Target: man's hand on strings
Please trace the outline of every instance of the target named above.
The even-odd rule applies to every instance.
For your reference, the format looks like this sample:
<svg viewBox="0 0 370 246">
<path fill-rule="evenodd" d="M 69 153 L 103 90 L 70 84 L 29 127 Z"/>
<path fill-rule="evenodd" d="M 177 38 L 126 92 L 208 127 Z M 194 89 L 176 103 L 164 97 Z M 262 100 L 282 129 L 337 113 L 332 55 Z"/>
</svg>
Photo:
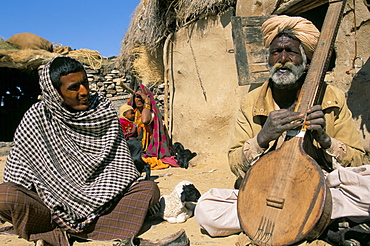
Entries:
<svg viewBox="0 0 370 246">
<path fill-rule="evenodd" d="M 303 119 L 304 115 L 298 112 L 294 112 L 286 109 L 279 109 L 281 110 L 272 111 L 269 115 L 262 129 L 257 136 L 257 142 L 261 148 L 267 148 L 270 141 L 276 140 L 284 132 L 295 128 L 302 124 Z"/>
<path fill-rule="evenodd" d="M 307 111 L 307 117 L 305 123 L 307 130 L 311 130 L 314 138 L 321 146 L 321 147 L 325 149 L 330 147 L 331 145 L 331 139 L 328 134 L 327 134 L 325 129 L 326 127 L 326 121 L 322 109 L 321 105 L 316 105 L 312 107 Z"/>
</svg>

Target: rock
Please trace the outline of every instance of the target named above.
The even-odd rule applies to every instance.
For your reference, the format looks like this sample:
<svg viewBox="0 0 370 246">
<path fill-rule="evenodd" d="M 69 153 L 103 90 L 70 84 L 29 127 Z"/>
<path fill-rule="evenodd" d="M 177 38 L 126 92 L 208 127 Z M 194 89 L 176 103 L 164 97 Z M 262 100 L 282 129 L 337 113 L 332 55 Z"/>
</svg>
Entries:
<svg viewBox="0 0 370 246">
<path fill-rule="evenodd" d="M 89 86 L 90 90 L 95 91 L 97 91 L 97 87 L 96 83 L 91 83 Z"/>
<path fill-rule="evenodd" d="M 115 84 L 112 83 L 112 84 L 107 85 L 106 89 L 109 90 L 115 90 L 116 86 L 115 88 Z"/>
<path fill-rule="evenodd" d="M 113 78 L 115 79 L 111 80 L 117 84 L 121 83 L 122 81 L 123 83 L 123 79 L 121 78 Z"/>
<path fill-rule="evenodd" d="M 157 98 L 157 100 L 162 101 L 164 101 L 165 97 L 164 95 L 158 95 Z"/>
<path fill-rule="evenodd" d="M 115 90 L 114 90 L 108 89 L 110 90 L 106 90 L 107 94 L 111 94 L 114 95 L 118 92 Z"/>
</svg>

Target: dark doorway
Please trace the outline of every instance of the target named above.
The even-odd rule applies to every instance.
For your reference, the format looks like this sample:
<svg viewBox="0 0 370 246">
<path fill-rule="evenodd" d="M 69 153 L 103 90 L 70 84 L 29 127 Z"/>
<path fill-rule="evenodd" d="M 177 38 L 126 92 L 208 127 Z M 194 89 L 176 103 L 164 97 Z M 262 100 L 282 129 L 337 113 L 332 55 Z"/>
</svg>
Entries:
<svg viewBox="0 0 370 246">
<path fill-rule="evenodd" d="M 305 18 L 309 20 L 320 30 L 321 30 L 326 14 L 329 4 L 327 3 L 320 6 L 306 12 L 300 14 L 300 16 Z M 329 62 L 327 71 L 331 71 L 334 69 L 335 65 L 336 57 L 336 53 L 334 49 L 333 49 L 331 57 Z"/>
<path fill-rule="evenodd" d="M 38 96 L 41 92 L 38 81 L 38 73 L 37 69 L 32 70 L 24 69 L 23 70 L 19 69 L 4 67 L 0 67 L 0 141 L 7 142 L 12 141 L 14 133 L 25 112 L 31 105 L 37 101 Z"/>
</svg>

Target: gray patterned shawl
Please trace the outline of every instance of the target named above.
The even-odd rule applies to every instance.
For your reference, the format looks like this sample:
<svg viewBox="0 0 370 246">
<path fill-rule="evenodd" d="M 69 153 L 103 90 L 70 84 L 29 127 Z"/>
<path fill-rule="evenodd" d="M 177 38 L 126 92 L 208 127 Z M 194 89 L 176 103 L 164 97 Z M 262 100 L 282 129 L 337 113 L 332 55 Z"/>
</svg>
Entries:
<svg viewBox="0 0 370 246">
<path fill-rule="evenodd" d="M 15 133 L 14 146 L 6 162 L 4 181 L 17 183 L 29 189 L 35 188 L 39 196 L 50 210 L 54 220 L 62 227 L 73 232 L 79 232 L 89 223 L 106 210 L 113 201 L 120 195 L 140 176 L 133 163 L 115 110 L 108 99 L 98 94 L 91 95 L 88 110 L 74 113 L 69 112 L 63 105 L 59 95 L 52 85 L 49 73 L 50 61 L 43 69 L 40 79 L 40 84 L 43 95 L 43 100 L 33 105 L 25 114 Z"/>
</svg>

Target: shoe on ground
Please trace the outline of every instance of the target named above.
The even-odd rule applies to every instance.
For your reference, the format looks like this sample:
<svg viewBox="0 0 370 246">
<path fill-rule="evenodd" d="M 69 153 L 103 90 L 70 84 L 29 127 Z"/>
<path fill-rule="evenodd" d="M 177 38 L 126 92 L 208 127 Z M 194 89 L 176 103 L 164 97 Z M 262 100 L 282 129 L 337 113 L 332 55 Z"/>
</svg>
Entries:
<svg viewBox="0 0 370 246">
<path fill-rule="evenodd" d="M 145 239 L 139 238 L 131 239 L 119 240 L 121 241 L 112 245 L 115 246 L 188 246 L 190 245 L 190 241 L 186 234 L 184 229 L 181 229 L 181 230 L 169 236 L 162 239 L 153 241 Z"/>
</svg>

